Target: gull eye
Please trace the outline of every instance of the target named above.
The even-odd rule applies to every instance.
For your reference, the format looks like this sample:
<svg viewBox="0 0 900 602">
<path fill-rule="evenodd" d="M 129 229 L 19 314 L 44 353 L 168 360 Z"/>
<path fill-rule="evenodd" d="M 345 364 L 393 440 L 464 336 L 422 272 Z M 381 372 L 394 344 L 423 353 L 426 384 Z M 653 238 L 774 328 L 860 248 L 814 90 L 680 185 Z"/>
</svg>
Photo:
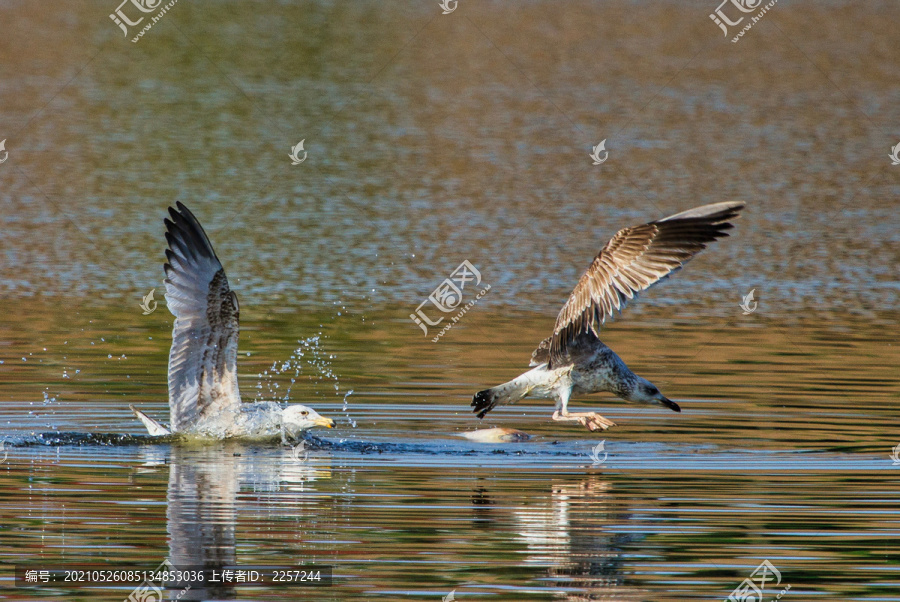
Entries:
<svg viewBox="0 0 900 602">
<path fill-rule="evenodd" d="M 305 410 L 301 412 L 301 416 L 306 416 L 308 415 L 308 411 L 305 411 Z"/>
</svg>

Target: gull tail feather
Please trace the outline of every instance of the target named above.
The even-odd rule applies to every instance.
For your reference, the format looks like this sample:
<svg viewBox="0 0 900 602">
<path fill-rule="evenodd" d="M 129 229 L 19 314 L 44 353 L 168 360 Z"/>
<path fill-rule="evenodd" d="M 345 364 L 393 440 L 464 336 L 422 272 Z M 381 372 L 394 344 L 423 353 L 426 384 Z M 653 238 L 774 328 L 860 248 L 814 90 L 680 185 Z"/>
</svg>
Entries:
<svg viewBox="0 0 900 602">
<path fill-rule="evenodd" d="M 137 418 L 141 421 L 146 428 L 151 436 L 163 436 L 172 434 L 170 430 L 160 423 L 134 407 L 133 405 L 129 405 L 129 407 Z"/>
<path fill-rule="evenodd" d="M 530 391 L 534 383 L 528 372 L 508 382 L 489 389 L 483 390 L 475 394 L 471 405 L 478 418 L 482 418 L 497 405 L 514 403 L 525 397 Z"/>
</svg>

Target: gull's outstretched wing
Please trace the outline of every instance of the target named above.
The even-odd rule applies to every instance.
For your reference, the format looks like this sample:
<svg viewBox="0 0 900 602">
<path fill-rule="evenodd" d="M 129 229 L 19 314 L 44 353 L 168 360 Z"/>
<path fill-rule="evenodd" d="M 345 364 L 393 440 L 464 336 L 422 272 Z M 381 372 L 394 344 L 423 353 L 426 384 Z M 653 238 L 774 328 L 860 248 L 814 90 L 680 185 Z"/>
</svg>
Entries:
<svg viewBox="0 0 900 602">
<path fill-rule="evenodd" d="M 165 271 L 166 298 L 169 310 L 176 317 L 169 360 L 168 380 L 171 421 L 170 427 L 173 432 L 181 432 L 201 418 L 230 410 L 239 410 L 240 402 L 236 366 L 239 325 L 239 309 L 237 297 L 229 287 L 225 273 L 202 227 L 193 214 L 179 201 L 176 208 L 169 208 L 170 219 L 165 219 L 167 243 Z"/>
<path fill-rule="evenodd" d="M 591 332 L 597 336 L 602 325 L 639 293 L 676 271 L 711 242 L 726 235 L 733 226 L 728 220 L 737 217 L 744 204 L 740 202 L 723 202 L 698 207 L 647 224 L 622 229 L 607 243 L 581 278 L 557 317 L 555 328 L 547 350 L 545 341 L 535 352 L 535 361 L 549 355 L 551 366 L 559 363 L 565 356 L 566 347 L 581 333 Z"/>
</svg>

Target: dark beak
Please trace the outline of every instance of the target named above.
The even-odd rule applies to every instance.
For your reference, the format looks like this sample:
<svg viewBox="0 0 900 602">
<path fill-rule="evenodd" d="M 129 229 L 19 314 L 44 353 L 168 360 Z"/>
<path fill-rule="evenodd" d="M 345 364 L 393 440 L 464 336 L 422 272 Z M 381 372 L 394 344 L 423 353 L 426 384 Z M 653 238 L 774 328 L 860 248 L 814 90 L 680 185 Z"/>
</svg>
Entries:
<svg viewBox="0 0 900 602">
<path fill-rule="evenodd" d="M 682 412 L 678 404 L 664 397 L 660 401 L 661 404 L 676 412 Z"/>
</svg>

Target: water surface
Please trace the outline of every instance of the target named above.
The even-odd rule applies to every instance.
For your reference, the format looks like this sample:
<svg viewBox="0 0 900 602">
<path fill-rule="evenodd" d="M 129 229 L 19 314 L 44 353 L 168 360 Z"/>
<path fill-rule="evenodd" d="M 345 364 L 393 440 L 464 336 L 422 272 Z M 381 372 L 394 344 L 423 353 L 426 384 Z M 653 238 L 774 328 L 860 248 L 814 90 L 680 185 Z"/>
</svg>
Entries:
<svg viewBox="0 0 900 602">
<path fill-rule="evenodd" d="M 229 588 L 190 591 L 181 599 L 440 600 L 452 591 L 459 600 L 723 600 L 766 559 L 782 574 L 764 595 L 790 600 L 900 600 L 896 463 L 898 382 L 898 169 L 888 158 L 900 120 L 895 3 L 780 3 L 734 45 L 710 22 L 711 2 L 481 3 L 463 1 L 446 16 L 436 3 L 178 3 L 136 45 L 107 18 L 116 3 L 12 4 L 0 8 L 0 134 L 10 155 L 0 166 L 0 458 L 0 599 L 123 600 L 132 588 L 13 588 L 11 565 L 140 564 L 332 565 L 335 584 L 315 589 Z M 528 401 L 492 412 L 481 424 L 468 411 L 473 392 L 519 374 L 592 255 L 617 229 L 708 202 L 736 199 L 748 203 L 735 231 L 608 326 L 603 340 L 684 409 L 680 414 L 597 396 L 572 401 L 573 409 L 595 408 L 619 426 L 596 434 L 550 421 L 550 405 Z M 131 403 L 162 420 L 167 415 L 166 366 L 172 319 L 162 298 L 163 216 L 175 199 L 187 202 L 206 227 L 241 302 L 240 375 L 243 397 L 304 402 L 339 421 L 335 431 L 316 431 L 301 462 L 281 443 L 184 445 L 147 438 L 127 408 Z M 435 344 L 408 317 L 464 259 L 476 266 L 491 290 Z M 481 425 L 519 428 L 535 436 L 524 443 L 473 443 L 458 436 Z M 605 138 L 609 161 L 594 167 L 587 153 Z M 296 167 L 286 155 L 303 138 L 309 157 Z M 745 316 L 738 303 L 753 288 L 759 307 Z M 159 306 L 144 316 L 138 303 L 153 288 Z"/>
</svg>

